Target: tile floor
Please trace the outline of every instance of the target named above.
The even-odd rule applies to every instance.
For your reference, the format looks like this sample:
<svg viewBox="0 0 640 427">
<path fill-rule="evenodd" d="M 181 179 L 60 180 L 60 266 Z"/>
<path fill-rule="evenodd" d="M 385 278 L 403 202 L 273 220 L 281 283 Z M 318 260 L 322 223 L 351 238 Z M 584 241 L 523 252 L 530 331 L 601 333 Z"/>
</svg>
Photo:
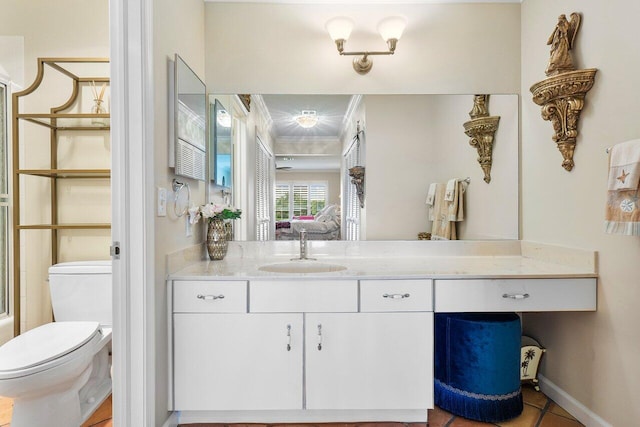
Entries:
<svg viewBox="0 0 640 427">
<path fill-rule="evenodd" d="M 554 402 L 541 393 L 527 386 L 523 386 L 524 406 L 523 414 L 517 418 L 498 424 L 480 423 L 455 416 L 438 408 L 429 411 L 427 427 L 481 427 L 485 426 L 514 427 L 585 427 L 581 423 Z M 82 427 L 112 427 L 111 410 L 111 395 Z M 328 427 L 426 427 L 425 424 L 417 423 L 406 424 L 402 423 L 360 423 L 356 424 L 334 423 L 332 424 L 308 424 L 304 427 L 313 427 L 317 426 Z M 11 419 L 12 400 L 0 397 L 0 427 L 9 427 Z M 293 424 L 268 426 L 261 424 L 234 424 L 230 427 L 293 427 Z M 182 424 L 181 427 L 228 427 L 224 424 Z"/>
</svg>

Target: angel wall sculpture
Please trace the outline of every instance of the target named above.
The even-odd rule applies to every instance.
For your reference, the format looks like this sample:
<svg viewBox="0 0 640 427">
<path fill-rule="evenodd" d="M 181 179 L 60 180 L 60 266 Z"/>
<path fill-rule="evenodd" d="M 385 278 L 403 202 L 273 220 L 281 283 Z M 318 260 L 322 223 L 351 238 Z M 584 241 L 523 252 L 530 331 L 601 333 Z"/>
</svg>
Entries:
<svg viewBox="0 0 640 427">
<path fill-rule="evenodd" d="M 552 137 L 563 157 L 562 167 L 569 172 L 575 167 L 573 157 L 578 135 L 578 124 L 581 112 L 584 106 L 586 93 L 592 88 L 597 69 L 576 69 L 572 56 L 572 51 L 581 21 L 581 16 L 575 12 L 570 15 L 569 21 L 564 14 L 559 16 L 558 21 L 546 44 L 551 46 L 549 62 L 545 71 L 547 78 L 531 86 L 534 102 L 541 106 L 542 119 L 552 122 L 554 133 Z"/>
<path fill-rule="evenodd" d="M 574 12 L 570 15 L 571 20 L 567 22 L 566 15 L 563 14 L 559 16 L 557 25 L 548 40 L 546 45 L 551 45 L 550 57 L 548 66 L 545 72 L 547 76 L 553 76 L 565 72 L 575 70 L 571 53 L 576 35 L 580 25 L 580 15 Z"/>
</svg>

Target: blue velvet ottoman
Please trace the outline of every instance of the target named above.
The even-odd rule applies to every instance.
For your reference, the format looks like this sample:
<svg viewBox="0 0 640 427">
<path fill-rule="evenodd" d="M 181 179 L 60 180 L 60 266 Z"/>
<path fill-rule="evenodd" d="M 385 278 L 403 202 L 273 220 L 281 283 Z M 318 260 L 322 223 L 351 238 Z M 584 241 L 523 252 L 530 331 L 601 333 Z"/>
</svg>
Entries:
<svg viewBox="0 0 640 427">
<path fill-rule="evenodd" d="M 520 355 L 521 325 L 519 316 L 514 313 L 435 313 L 435 379 L 434 384 L 435 404 L 450 413 L 481 422 L 501 422 L 518 416 L 524 410 L 520 385 Z"/>
</svg>

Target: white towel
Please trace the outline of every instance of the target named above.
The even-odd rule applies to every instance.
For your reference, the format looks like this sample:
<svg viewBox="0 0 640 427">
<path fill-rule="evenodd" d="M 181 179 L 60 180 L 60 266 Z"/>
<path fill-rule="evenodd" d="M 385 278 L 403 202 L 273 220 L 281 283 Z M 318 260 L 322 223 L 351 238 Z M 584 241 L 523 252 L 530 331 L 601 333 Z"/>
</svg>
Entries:
<svg viewBox="0 0 640 427">
<path fill-rule="evenodd" d="M 436 183 L 432 183 L 429 187 L 427 196 L 426 200 L 426 204 L 430 207 L 428 207 L 428 220 L 433 221 L 434 219 L 434 207 L 436 191 L 437 184 Z"/>
<path fill-rule="evenodd" d="M 456 188 L 456 185 L 458 181 L 457 179 L 451 179 L 447 182 L 446 186 L 444 200 L 447 201 L 454 201 Z"/>
<path fill-rule="evenodd" d="M 611 150 L 610 155 L 610 166 L 608 180 L 608 190 L 628 190 L 638 188 L 640 180 L 640 139 L 636 139 L 614 145 Z"/>
<path fill-rule="evenodd" d="M 431 183 L 429 187 L 427 196 L 426 200 L 426 204 L 432 206 L 433 206 L 435 198 L 436 190 L 436 183 Z"/>
</svg>

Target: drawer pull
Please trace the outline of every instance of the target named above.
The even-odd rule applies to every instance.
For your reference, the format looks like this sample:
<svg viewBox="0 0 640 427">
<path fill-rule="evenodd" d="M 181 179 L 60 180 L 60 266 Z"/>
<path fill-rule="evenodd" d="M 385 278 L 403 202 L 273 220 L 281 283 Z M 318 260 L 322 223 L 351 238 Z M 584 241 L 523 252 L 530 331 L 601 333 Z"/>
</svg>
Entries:
<svg viewBox="0 0 640 427">
<path fill-rule="evenodd" d="M 322 349 L 322 338 L 323 340 L 322 333 L 322 325 L 320 324 L 318 324 L 317 329 L 318 329 L 317 338 L 317 347 L 318 351 L 321 351 Z"/>
<path fill-rule="evenodd" d="M 383 294 L 383 298 L 398 299 L 403 299 L 411 297 L 409 293 L 401 294 L 385 294 L 387 293 Z"/>
<path fill-rule="evenodd" d="M 517 299 L 525 299 L 530 297 L 531 296 L 527 293 L 521 294 L 508 294 L 506 293 L 502 295 L 503 298 L 519 300 Z"/>
<path fill-rule="evenodd" d="M 286 347 L 287 351 L 291 351 L 291 326 L 289 323 L 287 326 L 287 343 Z"/>
<path fill-rule="evenodd" d="M 198 299 L 207 300 L 214 300 L 223 299 L 225 298 L 223 294 L 217 295 L 206 295 L 198 294 L 197 297 Z"/>
</svg>

